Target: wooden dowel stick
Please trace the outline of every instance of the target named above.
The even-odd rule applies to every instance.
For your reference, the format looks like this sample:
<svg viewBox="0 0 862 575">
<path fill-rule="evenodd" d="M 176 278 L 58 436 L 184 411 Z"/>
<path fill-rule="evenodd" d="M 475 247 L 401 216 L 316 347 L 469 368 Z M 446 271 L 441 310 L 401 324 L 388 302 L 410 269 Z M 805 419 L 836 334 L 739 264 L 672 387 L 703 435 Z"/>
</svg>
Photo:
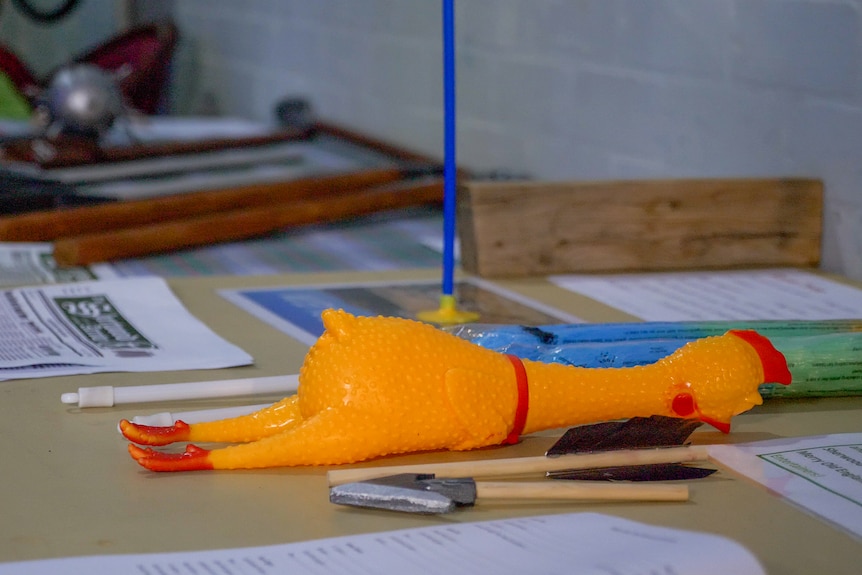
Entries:
<svg viewBox="0 0 862 575">
<path fill-rule="evenodd" d="M 214 243 L 251 238 L 275 231 L 289 226 L 334 221 L 380 211 L 442 202 L 443 182 L 434 180 L 429 182 L 417 182 L 407 185 L 391 186 L 326 197 L 273 204 L 269 206 L 229 211 L 188 219 L 57 240 L 54 244 L 54 259 L 60 265 L 83 265 L 141 256 Z"/>
<path fill-rule="evenodd" d="M 399 168 L 369 170 L 330 176 L 307 178 L 297 180 L 183 194 L 147 199 L 28 213 L 0 218 L 0 241 L 52 241 L 57 239 L 135 227 L 172 220 L 183 219 L 218 212 L 263 206 L 279 202 L 343 194 L 400 180 L 405 175 Z"/>
<path fill-rule="evenodd" d="M 608 482 L 541 481 L 531 482 L 476 482 L 476 500 L 495 499 L 573 500 L 590 501 L 595 500 L 616 501 L 685 501 L 689 499 L 689 487 L 683 484 L 612 483 Z"/>
<path fill-rule="evenodd" d="M 544 456 L 442 463 L 330 470 L 327 475 L 329 485 L 333 486 L 404 473 L 429 473 L 441 478 L 476 477 L 489 477 L 526 474 L 565 470 L 588 469 L 609 467 L 706 461 L 708 457 L 706 446 L 686 446 L 669 448 L 622 450 L 591 453 L 564 455 L 552 458 Z"/>
</svg>

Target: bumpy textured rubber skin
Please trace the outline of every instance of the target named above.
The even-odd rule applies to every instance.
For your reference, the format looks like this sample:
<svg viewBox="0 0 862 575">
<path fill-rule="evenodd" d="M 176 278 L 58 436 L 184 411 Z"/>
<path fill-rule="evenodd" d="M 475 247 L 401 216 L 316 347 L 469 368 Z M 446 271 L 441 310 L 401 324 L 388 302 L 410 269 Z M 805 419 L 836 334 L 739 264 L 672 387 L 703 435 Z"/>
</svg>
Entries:
<svg viewBox="0 0 862 575">
<path fill-rule="evenodd" d="M 519 403 L 517 378 L 513 364 L 505 355 L 488 350 L 416 320 L 386 317 L 357 317 L 338 309 L 323 312 L 325 331 L 306 356 L 300 373 L 298 393 L 255 414 L 220 421 L 187 425 L 179 423 L 165 431 L 123 422 L 123 432 L 129 440 L 142 445 L 161 445 L 173 438 L 181 441 L 237 443 L 209 450 L 193 446 L 181 454 L 131 447 L 132 456 L 143 466 L 158 471 L 249 468 L 350 463 L 391 454 L 432 450 L 464 450 L 502 444 L 513 428 Z M 658 415 L 699 419 L 728 432 L 731 418 L 762 402 L 757 387 L 764 382 L 764 365 L 790 382 L 783 356 L 761 335 L 731 333 L 697 340 L 651 365 L 626 368 L 587 368 L 523 361 L 528 383 L 529 407 L 523 433 L 630 417 Z"/>
</svg>

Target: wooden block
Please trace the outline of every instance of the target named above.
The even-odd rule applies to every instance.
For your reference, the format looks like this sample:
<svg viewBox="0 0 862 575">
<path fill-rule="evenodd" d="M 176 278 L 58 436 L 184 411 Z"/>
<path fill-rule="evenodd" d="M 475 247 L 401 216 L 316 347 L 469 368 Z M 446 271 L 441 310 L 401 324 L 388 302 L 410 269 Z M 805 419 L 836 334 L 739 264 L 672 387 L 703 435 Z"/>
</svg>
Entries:
<svg viewBox="0 0 862 575">
<path fill-rule="evenodd" d="M 778 179 L 695 179 L 549 183 L 545 182 L 467 182 L 459 189 L 458 222 L 462 268 L 482 277 L 516 277 L 562 273 L 710 269 L 771 266 L 818 266 L 820 253 L 823 184 L 817 179 Z"/>
</svg>

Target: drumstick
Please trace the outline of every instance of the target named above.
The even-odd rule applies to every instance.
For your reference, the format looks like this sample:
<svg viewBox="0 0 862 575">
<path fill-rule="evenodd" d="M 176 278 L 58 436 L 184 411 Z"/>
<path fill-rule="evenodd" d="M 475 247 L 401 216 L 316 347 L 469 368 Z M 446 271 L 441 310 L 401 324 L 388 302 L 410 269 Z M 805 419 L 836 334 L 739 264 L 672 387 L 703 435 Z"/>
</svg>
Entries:
<svg viewBox="0 0 862 575">
<path fill-rule="evenodd" d="M 262 235 L 293 225 L 335 221 L 384 210 L 442 202 L 442 182 L 436 179 L 430 182 L 420 181 L 404 185 L 389 186 L 318 198 L 276 203 L 272 205 L 227 211 L 187 219 L 62 239 L 55 241 L 53 256 L 58 265 L 82 265 L 141 256 L 214 243 L 244 239 Z"/>
<path fill-rule="evenodd" d="M 77 207 L 0 217 L 0 241 L 51 241 L 63 238 L 136 227 L 172 220 L 180 220 L 217 212 L 264 206 L 279 202 L 344 194 L 358 190 L 401 180 L 405 177 L 405 171 L 397 168 L 367 170 L 345 174 L 301 179 L 284 182 L 260 184 L 147 199 Z"/>
</svg>

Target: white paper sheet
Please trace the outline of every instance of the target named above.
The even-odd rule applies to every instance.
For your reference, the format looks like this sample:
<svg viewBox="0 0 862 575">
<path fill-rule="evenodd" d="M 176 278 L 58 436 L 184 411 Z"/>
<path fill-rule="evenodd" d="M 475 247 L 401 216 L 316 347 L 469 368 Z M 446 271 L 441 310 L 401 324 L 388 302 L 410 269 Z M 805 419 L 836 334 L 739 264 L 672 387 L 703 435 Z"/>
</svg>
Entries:
<svg viewBox="0 0 862 575">
<path fill-rule="evenodd" d="M 455 523 L 430 527 L 263 547 L 165 554 L 103 556 L 0 564 L 0 575 L 41 575 L 83 573 L 90 575 L 159 574 L 190 575 L 204 573 L 227 575 L 265 574 L 368 575 L 440 574 L 455 575 L 485 573 L 522 575 L 560 573 L 635 575 L 659 573 L 710 575 L 755 575 L 766 573 L 751 553 L 736 542 L 718 536 L 656 527 L 605 515 L 582 513 L 461 524 Z"/>
<path fill-rule="evenodd" d="M 746 444 L 709 446 L 710 456 L 718 462 L 762 484 L 778 495 L 862 539 L 862 434 L 858 433 L 780 439 Z"/>
<path fill-rule="evenodd" d="M 219 368 L 251 364 L 251 356 L 217 335 L 187 311 L 161 278 L 145 278 L 83 282 L 0 290 L 0 380 L 115 371 L 154 371 Z"/>
<path fill-rule="evenodd" d="M 812 320 L 862 318 L 862 290 L 804 271 L 793 269 L 772 269 L 750 271 L 694 272 L 594 275 L 561 275 L 548 278 L 555 284 L 570 291 L 582 294 L 647 321 L 748 320 Z"/>
<path fill-rule="evenodd" d="M 0 287 L 6 287 L 77 281 L 85 281 L 95 279 L 113 279 L 118 276 L 108 264 L 101 264 L 88 267 L 57 267 L 52 255 L 53 247 L 51 243 L 43 242 L 0 242 Z"/>
</svg>

